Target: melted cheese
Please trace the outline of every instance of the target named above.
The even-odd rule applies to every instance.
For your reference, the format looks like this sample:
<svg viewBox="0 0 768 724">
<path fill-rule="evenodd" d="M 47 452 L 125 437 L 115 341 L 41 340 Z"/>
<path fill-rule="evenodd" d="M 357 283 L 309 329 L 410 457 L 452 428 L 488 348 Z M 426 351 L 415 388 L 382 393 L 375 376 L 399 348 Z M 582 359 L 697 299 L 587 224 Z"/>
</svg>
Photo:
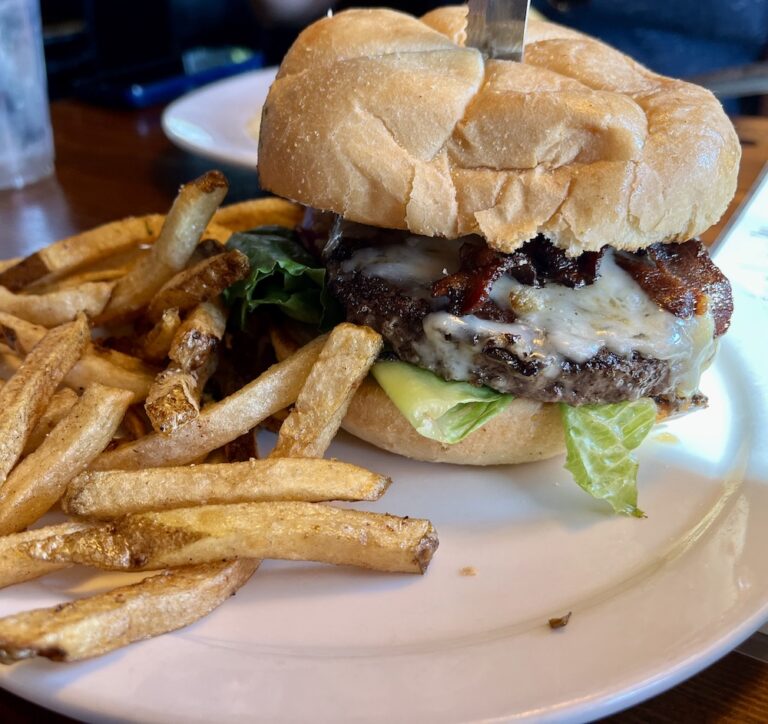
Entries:
<svg viewBox="0 0 768 724">
<path fill-rule="evenodd" d="M 522 359 L 540 362 L 542 374 L 556 375 L 565 360 L 582 363 L 594 357 L 602 347 L 624 358 L 636 353 L 670 362 L 679 394 L 687 396 L 696 391 L 700 374 L 714 356 L 713 322 L 709 314 L 683 320 L 659 307 L 626 272 L 615 263 L 612 252 L 608 249 L 601 262 L 599 278 L 592 284 L 575 290 L 555 283 L 538 288 L 527 286 L 508 276 L 496 280 L 490 296 L 501 309 L 513 309 L 517 319 L 511 324 L 483 320 L 472 315 L 458 316 L 440 309 L 440 303 L 424 320 L 425 339 L 417 344 L 419 353 L 425 363 L 446 369 L 452 379 L 468 379 L 474 356 L 481 353 L 489 342 L 508 349 Z M 427 297 L 433 281 L 458 269 L 458 251 L 462 242 L 410 236 L 401 244 L 366 247 L 358 250 L 342 265 L 345 273 L 357 269 L 397 284 L 414 296 Z"/>
</svg>

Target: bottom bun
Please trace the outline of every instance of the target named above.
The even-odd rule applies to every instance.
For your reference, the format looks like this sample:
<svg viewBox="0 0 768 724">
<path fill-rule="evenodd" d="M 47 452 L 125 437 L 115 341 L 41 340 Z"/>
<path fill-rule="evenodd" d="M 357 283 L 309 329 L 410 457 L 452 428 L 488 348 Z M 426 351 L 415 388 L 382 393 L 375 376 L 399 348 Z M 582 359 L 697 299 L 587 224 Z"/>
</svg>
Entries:
<svg viewBox="0 0 768 724">
<path fill-rule="evenodd" d="M 488 465 L 513 464 L 537 461 L 562 454 L 565 450 L 564 433 L 557 405 L 516 398 L 505 410 L 458 443 L 444 444 L 420 435 L 400 412 L 376 381 L 370 376 L 364 380 L 352 400 L 341 427 L 353 435 L 380 448 L 415 460 L 468 465 Z M 295 340 L 298 335 L 282 327 L 269 330 L 277 359 L 283 359 L 293 353 L 299 346 Z"/>
<path fill-rule="evenodd" d="M 341 425 L 346 431 L 382 449 L 421 461 L 474 465 L 514 464 L 541 460 L 559 455 L 565 450 L 564 435 L 559 412 L 556 405 L 521 399 L 516 399 L 502 412 L 458 443 L 444 444 L 420 435 L 399 411 L 376 381 L 369 376 L 358 390 Z"/>
</svg>

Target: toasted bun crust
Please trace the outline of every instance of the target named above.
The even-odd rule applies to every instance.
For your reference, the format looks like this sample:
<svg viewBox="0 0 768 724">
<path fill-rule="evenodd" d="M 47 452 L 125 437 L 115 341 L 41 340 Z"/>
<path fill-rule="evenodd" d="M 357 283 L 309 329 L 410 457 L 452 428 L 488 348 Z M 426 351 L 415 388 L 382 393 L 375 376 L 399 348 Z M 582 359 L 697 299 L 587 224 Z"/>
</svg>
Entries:
<svg viewBox="0 0 768 724">
<path fill-rule="evenodd" d="M 524 64 L 483 58 L 477 50 L 463 47 L 466 6 L 434 10 L 421 19 L 386 9 L 349 10 L 319 21 L 304 30 L 286 56 L 263 109 L 258 165 L 262 186 L 278 194 L 368 224 L 451 238 L 479 232 L 493 248 L 509 253 L 540 232 L 573 256 L 609 244 L 618 249 L 636 250 L 658 241 L 684 241 L 702 232 L 722 215 L 736 188 L 740 149 L 736 133 L 715 97 L 703 88 L 657 75 L 599 41 L 563 27 L 532 19 L 529 23 Z"/>
<path fill-rule="evenodd" d="M 343 420 L 342 428 L 359 438 L 385 450 L 416 460 L 471 465 L 513 464 L 536 461 L 560 455 L 565 450 L 564 435 L 559 412 L 556 405 L 520 399 L 514 400 L 508 408 L 457 444 L 448 445 L 420 436 L 402 415 L 376 381 L 370 375 L 358 389 Z M 277 359 L 284 359 L 295 351 L 298 345 L 286 328 L 272 328 L 271 337 Z"/>
</svg>

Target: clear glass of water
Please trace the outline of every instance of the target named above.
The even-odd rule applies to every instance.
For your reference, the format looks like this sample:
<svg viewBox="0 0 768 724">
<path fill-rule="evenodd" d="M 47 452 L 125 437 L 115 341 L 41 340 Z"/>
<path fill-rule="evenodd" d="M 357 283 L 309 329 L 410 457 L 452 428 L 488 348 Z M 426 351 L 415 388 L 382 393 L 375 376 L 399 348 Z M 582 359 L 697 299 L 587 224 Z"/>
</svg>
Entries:
<svg viewBox="0 0 768 724">
<path fill-rule="evenodd" d="M 52 174 L 53 169 L 53 145 L 49 111 L 40 14 L 38 0 L 0 0 L 0 189 L 18 188 Z"/>
</svg>

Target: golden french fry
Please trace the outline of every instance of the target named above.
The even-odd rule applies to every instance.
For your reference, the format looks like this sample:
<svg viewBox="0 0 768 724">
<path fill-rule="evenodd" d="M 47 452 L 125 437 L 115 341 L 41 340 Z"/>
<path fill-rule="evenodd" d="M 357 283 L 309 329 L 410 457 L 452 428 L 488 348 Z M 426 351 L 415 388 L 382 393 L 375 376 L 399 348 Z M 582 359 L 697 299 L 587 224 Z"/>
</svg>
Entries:
<svg viewBox="0 0 768 724">
<path fill-rule="evenodd" d="M 226 227 L 234 232 L 250 230 L 261 226 L 274 225 L 291 228 L 297 225 L 302 221 L 304 214 L 304 209 L 301 205 L 276 197 L 265 197 L 233 204 L 220 208 L 213 217 L 215 223 Z"/>
<path fill-rule="evenodd" d="M 0 588 L 31 580 L 68 567 L 69 563 L 56 563 L 36 560 L 31 557 L 20 547 L 35 541 L 46 539 L 52 536 L 68 534 L 86 529 L 90 525 L 83 522 L 69 522 L 61 524 L 54 525 L 0 537 Z"/>
<path fill-rule="evenodd" d="M 167 356 L 174 338 L 182 322 L 178 308 L 170 308 L 164 310 L 160 319 L 145 337 L 142 346 L 142 356 L 149 361 L 159 363 Z"/>
<path fill-rule="evenodd" d="M 285 501 L 317 502 L 334 500 L 347 501 L 377 501 L 385 492 L 391 482 L 388 478 L 351 464 L 334 460 L 282 458 L 231 463 L 206 464 L 189 467 L 153 468 L 134 471 L 86 471 L 71 481 L 62 500 L 63 510 L 71 515 L 106 520 L 116 518 L 128 513 L 155 511 L 209 504 Z"/>
<path fill-rule="evenodd" d="M 112 570 L 150 570 L 238 558 L 303 560 L 355 566 L 377 570 L 408 573 L 424 573 L 438 544 L 436 533 L 430 521 L 333 507 L 324 504 L 297 502 L 269 502 L 203 506 L 158 512 L 131 514 L 111 523 L 102 524 L 81 532 L 56 536 L 22 546 L 33 558 L 58 562 L 70 561 Z"/>
<path fill-rule="evenodd" d="M 133 402 L 139 402 L 145 399 L 157 371 L 136 358 L 89 343 L 81 358 L 68 372 L 64 380 L 65 384 L 77 390 L 84 389 L 94 382 L 133 391 Z M 46 329 L 7 314 L 0 312 L 0 331 L 5 337 L 6 341 L 17 351 L 24 354 L 32 350 L 46 334 Z"/>
<path fill-rule="evenodd" d="M 9 313 L 35 324 L 51 327 L 73 320 L 81 311 L 90 317 L 97 315 L 104 309 L 112 290 L 113 284 L 105 282 L 96 282 L 42 294 L 15 294 L 0 286 L 0 311 Z"/>
<path fill-rule="evenodd" d="M 69 481 L 83 470 L 107 446 L 121 421 L 131 399 L 131 393 L 125 390 L 94 384 L 87 389 L 69 413 L 37 449 L 22 461 L 9 475 L 0 489 L 0 536 L 22 530 L 37 520 L 55 504 L 64 492 Z"/>
<path fill-rule="evenodd" d="M 118 281 L 106 309 L 97 319 L 100 324 L 131 315 L 147 304 L 164 283 L 186 265 L 202 237 L 208 223 L 227 191 L 227 181 L 221 173 L 212 171 L 183 186 L 175 200 L 166 218 L 159 236 L 148 255 L 142 257 L 126 276 Z"/>
<path fill-rule="evenodd" d="M 149 305 L 147 312 L 148 320 L 157 323 L 166 309 L 174 307 L 183 313 L 204 302 L 214 299 L 228 287 L 246 276 L 250 269 L 247 257 L 237 249 L 207 258 L 180 272 L 168 281 L 157 293 Z"/>
<path fill-rule="evenodd" d="M 109 223 L 77 235 L 56 242 L 21 260 L 12 266 L 0 273 L 0 284 L 12 291 L 18 291 L 33 282 L 52 274 L 59 275 L 74 270 L 81 266 L 124 251 L 139 244 L 150 242 L 158 236 L 163 222 L 163 216 L 155 214 L 139 217 L 132 217 Z"/>
<path fill-rule="evenodd" d="M 269 457 L 322 457 L 336 434 L 356 391 L 381 351 L 382 339 L 380 335 L 368 327 L 345 324 L 337 325 L 331 333 L 297 398 L 296 404 L 280 428 L 276 445 Z"/>
<path fill-rule="evenodd" d="M 65 387 L 58 390 L 53 396 L 47 408 L 30 434 L 25 445 L 22 456 L 26 456 L 38 448 L 48 435 L 63 418 L 68 414 L 79 398 L 73 390 Z"/>
<path fill-rule="evenodd" d="M 203 366 L 217 347 L 224 335 L 227 321 L 227 310 L 222 304 L 214 302 L 204 302 L 196 307 L 182 324 L 174 337 L 167 355 L 177 367 L 185 371 L 191 371 Z"/>
<path fill-rule="evenodd" d="M 148 393 L 145 405 L 145 410 L 155 432 L 170 433 L 198 417 L 200 409 L 200 400 L 205 385 L 216 366 L 216 355 L 208 358 L 207 363 L 190 372 L 186 372 L 173 366 L 158 374 Z"/>
<path fill-rule="evenodd" d="M 321 336 L 299 350 L 296 354 L 270 368 L 252 382 L 228 397 L 203 409 L 198 417 L 169 435 L 156 433 L 103 454 L 94 461 L 91 468 L 98 470 L 172 466 L 194 462 L 258 425 L 265 418 L 295 402 L 301 387 L 326 338 Z"/>
<path fill-rule="evenodd" d="M 13 258 L 0 260 L 0 273 L 1 273 L 12 267 L 17 264 L 21 261 L 23 257 L 15 257 Z"/>
<path fill-rule="evenodd" d="M 133 642 L 156 636 L 190 624 L 206 615 L 232 595 L 250 578 L 260 562 L 246 561 L 214 563 L 166 572 L 149 577 L 138 583 L 118 588 L 106 593 L 47 608 L 25 612 L 0 619 L 0 662 L 5 664 L 40 656 L 56 661 L 76 661 L 103 654 Z"/>
<path fill-rule="evenodd" d="M 17 371 L 0 390 L 0 484 L 4 482 L 23 450 L 31 432 L 42 416 L 56 389 L 64 377 L 82 355 L 90 338 L 90 330 L 85 315 L 80 315 L 75 321 L 56 327 L 47 333 L 27 356 Z"/>
</svg>

